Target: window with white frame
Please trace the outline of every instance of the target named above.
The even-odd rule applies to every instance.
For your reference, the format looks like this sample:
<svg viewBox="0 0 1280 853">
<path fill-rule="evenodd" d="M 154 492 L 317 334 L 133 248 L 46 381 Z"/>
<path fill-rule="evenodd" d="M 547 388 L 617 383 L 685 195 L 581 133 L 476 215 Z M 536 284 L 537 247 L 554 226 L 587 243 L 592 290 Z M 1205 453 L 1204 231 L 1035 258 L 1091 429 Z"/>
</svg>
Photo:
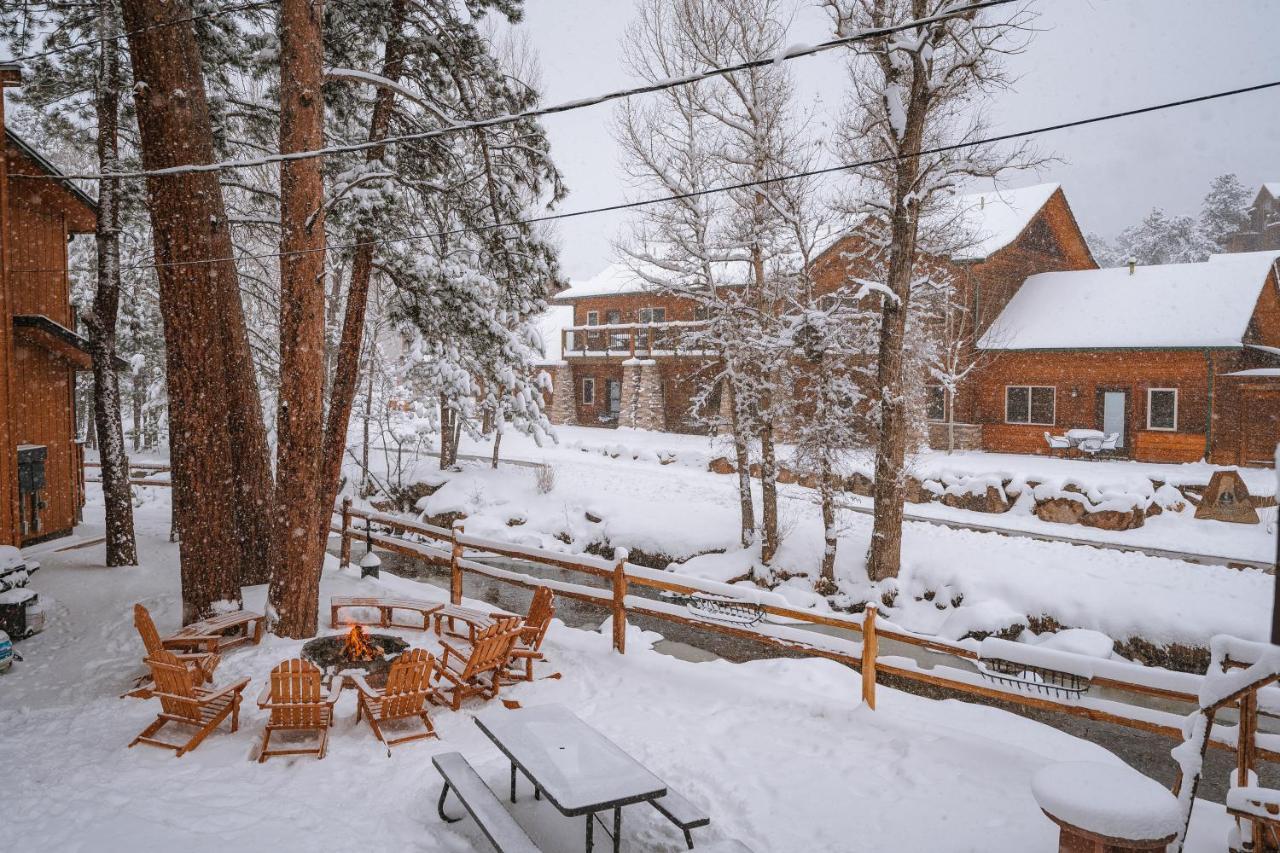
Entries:
<svg viewBox="0 0 1280 853">
<path fill-rule="evenodd" d="M 582 401 L 583 405 L 593 405 L 595 393 L 595 378 L 583 378 L 581 383 L 582 385 Z"/>
<path fill-rule="evenodd" d="M 1013 424 L 1055 425 L 1055 388 L 1051 386 L 1006 386 L 1005 422 Z"/>
<path fill-rule="evenodd" d="M 599 315 L 598 311 L 588 311 L 586 314 L 586 325 L 590 325 L 594 326 L 599 324 Z"/>
<path fill-rule="evenodd" d="M 638 314 L 638 322 L 642 324 L 653 323 L 661 323 L 665 321 L 665 308 L 640 308 Z"/>
<path fill-rule="evenodd" d="M 1178 401 L 1178 389 L 1164 388 L 1150 388 L 1147 395 L 1147 429 L 1152 430 L 1176 431 L 1177 427 Z"/>
</svg>

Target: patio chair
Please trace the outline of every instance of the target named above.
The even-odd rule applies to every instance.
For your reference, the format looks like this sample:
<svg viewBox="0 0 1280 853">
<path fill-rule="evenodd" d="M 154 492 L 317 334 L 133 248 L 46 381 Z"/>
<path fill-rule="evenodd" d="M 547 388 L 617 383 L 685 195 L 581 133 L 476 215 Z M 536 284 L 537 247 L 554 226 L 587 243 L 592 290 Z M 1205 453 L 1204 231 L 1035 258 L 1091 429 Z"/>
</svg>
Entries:
<svg viewBox="0 0 1280 853">
<path fill-rule="evenodd" d="M 476 694 L 486 699 L 498 697 L 503 671 L 508 667 L 514 645 L 521 636 L 521 625 L 518 617 L 498 621 L 477 634 L 474 643 L 467 644 L 455 643 L 447 639 L 440 642 L 445 654 L 436 672 L 436 680 L 447 680 L 450 703 L 453 710 L 459 710 L 463 699 Z"/>
<path fill-rule="evenodd" d="M 401 655 L 392 663 L 385 688 L 380 690 L 371 688 L 359 674 L 353 679 L 360 693 L 358 701 L 357 721 L 366 716 L 376 736 L 386 746 L 389 757 L 393 746 L 406 742 L 437 736 L 425 707 L 426 700 L 437 698 L 437 692 L 431 683 L 433 673 L 437 671 L 436 659 L 423 649 L 411 649 Z M 420 719 L 426 730 L 391 740 L 387 739 L 382 727 L 387 722 L 414 718 Z"/>
<path fill-rule="evenodd" d="M 1116 432 L 1107 434 L 1102 440 L 1100 449 L 1104 451 L 1112 451 L 1118 449 L 1118 444 L 1120 437 L 1120 433 Z"/>
<path fill-rule="evenodd" d="M 176 659 L 190 670 L 197 684 L 212 682 L 213 674 L 222 657 L 216 652 L 205 652 L 183 653 L 171 652 Z M 134 605 L 134 624 L 144 644 L 147 658 L 154 656 L 157 652 L 166 651 L 153 621 L 146 607 L 139 603 Z M 143 685 L 125 695 L 135 695 L 146 699 L 151 689 L 149 685 Z"/>
<path fill-rule="evenodd" d="M 233 734 L 238 728 L 238 713 L 243 691 L 251 681 L 248 677 L 217 689 L 205 689 L 194 685 L 191 669 L 170 652 L 161 649 L 147 659 L 154 683 L 153 695 L 160 699 L 162 709 L 156 720 L 134 739 L 128 747 L 143 743 L 176 750 L 177 758 L 194 749 L 229 715 Z M 158 740 L 153 737 L 169 722 L 193 726 L 197 730 L 187 741 L 179 744 Z"/>
<path fill-rule="evenodd" d="M 336 690 L 321 692 L 321 671 L 314 663 L 301 659 L 290 659 L 279 664 L 271 671 L 266 702 L 259 700 L 259 707 L 270 710 L 270 718 L 265 727 L 259 762 L 265 762 L 268 757 L 278 755 L 315 754 L 318 760 L 324 758 L 327 745 L 328 730 L 333 722 L 333 707 L 341 691 L 341 679 Z M 299 748 L 270 749 L 271 734 L 278 731 L 309 731 L 318 734 L 318 744 Z"/>
<path fill-rule="evenodd" d="M 519 634 L 511 650 L 509 661 L 502 674 L 513 680 L 533 681 L 533 663 L 544 659 L 540 649 L 555 613 L 554 595 L 549 587 L 541 586 L 535 591 L 526 616 L 521 624 Z M 494 618 L 498 618 L 499 614 L 494 614 Z"/>
<path fill-rule="evenodd" d="M 1051 450 L 1068 449 L 1072 446 L 1070 442 L 1065 436 L 1053 436 L 1047 431 L 1043 432 L 1047 445 Z"/>
<path fill-rule="evenodd" d="M 1086 438 L 1077 443 L 1077 448 L 1080 452 L 1088 454 L 1092 456 L 1102 450 L 1104 439 L 1100 438 Z"/>
</svg>

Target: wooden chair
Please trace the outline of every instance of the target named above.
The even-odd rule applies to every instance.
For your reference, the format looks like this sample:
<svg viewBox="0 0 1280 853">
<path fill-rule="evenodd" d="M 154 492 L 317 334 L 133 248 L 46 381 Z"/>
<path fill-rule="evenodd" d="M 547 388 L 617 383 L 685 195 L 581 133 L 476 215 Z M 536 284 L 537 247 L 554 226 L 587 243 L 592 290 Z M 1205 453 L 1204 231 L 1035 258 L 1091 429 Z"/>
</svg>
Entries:
<svg viewBox="0 0 1280 853">
<path fill-rule="evenodd" d="M 321 690 L 321 671 L 314 663 L 300 659 L 291 659 L 278 664 L 270 674 L 269 696 L 265 702 L 259 701 L 259 707 L 270 710 L 270 718 L 265 728 L 259 763 L 264 762 L 269 756 L 284 755 L 313 754 L 323 760 L 327 745 L 328 730 L 333 722 L 333 706 L 341 692 L 342 680 L 338 680 L 336 689 L 325 692 Z M 272 733 L 277 731 L 310 731 L 318 734 L 319 744 L 300 748 L 270 749 L 269 744 Z"/>
<path fill-rule="evenodd" d="M 213 674 L 220 662 L 221 656 L 215 652 L 170 653 L 192 672 L 197 684 L 212 682 Z M 146 650 L 146 657 L 152 657 L 158 652 L 166 650 L 147 608 L 141 604 L 134 604 L 134 624 L 140 635 Z M 125 695 L 134 695 L 147 699 L 151 690 L 151 685 L 144 685 Z"/>
<path fill-rule="evenodd" d="M 360 693 L 358 703 L 357 722 L 366 715 L 376 736 L 387 747 L 388 756 L 393 746 L 410 741 L 437 736 L 425 707 L 426 700 L 436 698 L 436 690 L 431 683 L 437 660 L 423 649 L 411 649 L 401 655 L 392 663 L 385 688 L 378 690 L 370 687 L 361 676 L 355 676 L 354 680 Z M 387 739 L 382 729 L 383 724 L 394 720 L 420 718 L 426 730 L 391 740 Z"/>
<path fill-rule="evenodd" d="M 504 673 L 514 680 L 533 681 L 533 662 L 545 659 L 540 649 L 555 613 L 554 596 L 550 588 L 540 586 L 535 592 L 526 616 L 520 628 L 520 634 L 512 648 L 510 659 Z M 517 666 L 518 662 L 523 662 L 522 666 Z"/>
<path fill-rule="evenodd" d="M 462 701 L 469 696 L 479 695 L 487 699 L 496 697 L 499 693 L 502 672 L 509 666 L 513 647 L 521 635 L 521 626 L 518 617 L 499 621 L 477 634 L 473 644 L 452 644 L 448 639 L 440 641 L 445 654 L 436 672 L 436 679 L 449 681 L 450 704 L 453 710 L 459 710 Z"/>
<path fill-rule="evenodd" d="M 238 729 L 238 713 L 243 691 L 250 681 L 247 677 L 221 688 L 207 689 L 195 686 L 191 670 L 171 652 L 160 650 L 147 659 L 154 683 L 153 695 L 160 699 L 162 710 L 157 719 L 130 743 L 129 747 L 144 743 L 176 750 L 178 757 L 195 748 L 226 718 L 230 716 L 232 733 Z M 179 744 L 158 740 L 152 737 L 170 722 L 194 726 L 197 730 L 185 743 Z"/>
</svg>

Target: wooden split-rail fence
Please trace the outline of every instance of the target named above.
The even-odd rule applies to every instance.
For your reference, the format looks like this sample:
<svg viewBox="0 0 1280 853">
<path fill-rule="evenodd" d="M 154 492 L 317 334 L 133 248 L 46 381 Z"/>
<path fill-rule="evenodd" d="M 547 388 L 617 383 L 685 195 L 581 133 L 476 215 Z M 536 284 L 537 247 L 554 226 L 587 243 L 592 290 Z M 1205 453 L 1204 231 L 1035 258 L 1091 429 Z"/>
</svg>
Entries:
<svg viewBox="0 0 1280 853">
<path fill-rule="evenodd" d="M 966 695 L 1133 728 L 1181 741 L 1186 713 L 1196 708 L 1203 676 L 1122 663 L 1091 661 L 1099 670 L 1089 676 L 1089 685 L 1148 699 L 1148 704 L 1082 695 L 1071 697 L 1039 695 L 983 678 L 977 670 L 980 654 L 969 645 L 912 633 L 878 616 L 874 603 L 859 614 L 822 613 L 793 607 L 777 594 L 631 564 L 621 549 L 614 561 L 585 554 L 571 555 L 468 535 L 461 523 L 449 529 L 354 507 L 348 497 L 336 511 L 332 532 L 341 536 L 340 561 L 350 565 L 351 543 L 356 540 L 449 570 L 451 603 L 462 603 L 464 575 L 471 574 L 529 589 L 548 586 L 555 594 L 611 612 L 613 646 L 618 653 L 625 653 L 627 621 L 631 615 L 666 621 L 697 630 L 753 641 L 788 653 L 830 659 L 860 672 L 860 692 L 867 706 L 875 710 L 877 681 L 884 676 Z M 596 579 L 600 587 L 543 577 L 480 561 L 497 557 Z M 930 668 L 883 648 L 882 643 L 896 643 L 952 658 L 965 669 L 941 665 Z M 1280 761 L 1280 735 L 1258 734 L 1257 760 Z M 1215 725 L 1209 744 L 1216 749 L 1235 750 L 1237 726 Z M 1264 702 L 1264 711 L 1280 717 L 1280 688 Z M 858 641 L 821 633 L 813 628 L 836 628 L 858 635 Z M 645 588 L 666 596 L 654 599 L 632 594 L 633 588 Z M 1152 704 L 1184 704 L 1186 711 L 1174 712 Z"/>
</svg>

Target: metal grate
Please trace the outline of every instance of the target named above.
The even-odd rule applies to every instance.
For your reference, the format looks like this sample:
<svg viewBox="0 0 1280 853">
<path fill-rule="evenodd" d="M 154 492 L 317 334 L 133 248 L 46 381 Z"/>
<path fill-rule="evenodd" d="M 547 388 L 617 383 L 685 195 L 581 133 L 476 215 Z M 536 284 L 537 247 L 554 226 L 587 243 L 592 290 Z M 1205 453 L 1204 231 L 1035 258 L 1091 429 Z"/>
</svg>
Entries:
<svg viewBox="0 0 1280 853">
<path fill-rule="evenodd" d="M 712 620 L 749 625 L 757 624 L 764 619 L 765 613 L 761 605 L 736 599 L 697 594 L 672 594 L 671 598 L 675 601 L 683 603 L 688 610 L 695 614 Z"/>
<path fill-rule="evenodd" d="M 987 658 L 975 662 L 980 674 L 988 680 L 1026 692 L 1061 698 L 1078 698 L 1089 690 L 1090 684 L 1088 679 L 1078 675 L 1057 670 L 996 658 Z"/>
</svg>

